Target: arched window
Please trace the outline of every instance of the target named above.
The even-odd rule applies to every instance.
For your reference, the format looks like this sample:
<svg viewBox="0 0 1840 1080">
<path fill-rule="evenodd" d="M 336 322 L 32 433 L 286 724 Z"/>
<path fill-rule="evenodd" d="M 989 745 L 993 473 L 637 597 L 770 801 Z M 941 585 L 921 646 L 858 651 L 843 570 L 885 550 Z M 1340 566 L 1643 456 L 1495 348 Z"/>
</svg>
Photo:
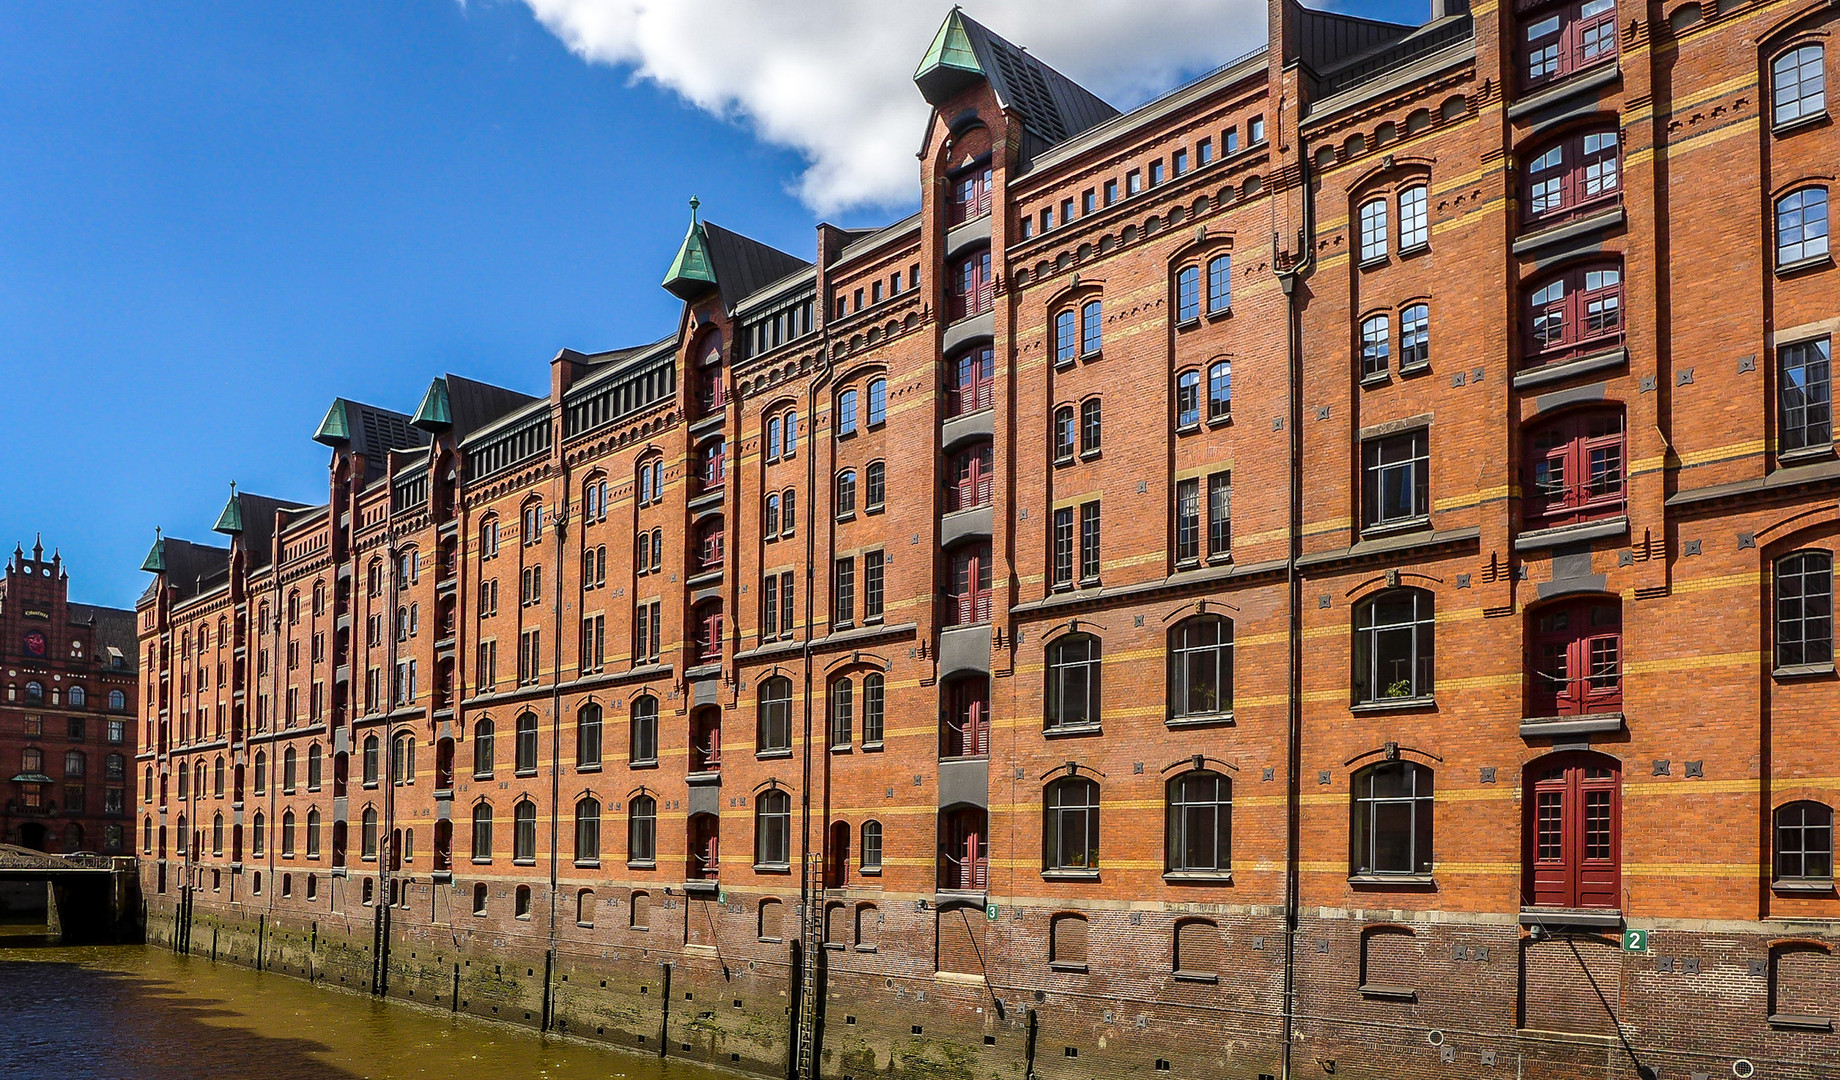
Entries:
<svg viewBox="0 0 1840 1080">
<path fill-rule="evenodd" d="M 1622 308 L 1623 285 L 1620 265 L 1599 264 L 1569 268 L 1529 291 L 1526 316 L 1530 335 L 1526 345 L 1528 366 L 1568 359 L 1611 347 L 1622 339 L 1624 327 Z"/>
<path fill-rule="evenodd" d="M 297 766 L 298 756 L 296 747 L 290 746 L 283 751 L 282 788 L 285 794 L 294 794 L 297 786 Z"/>
<path fill-rule="evenodd" d="M 490 718 L 483 718 L 476 722 L 474 730 L 474 778 L 479 779 L 489 779 L 493 776 L 495 765 L 495 724 Z"/>
<path fill-rule="evenodd" d="M 586 797 L 577 802 L 575 809 L 575 861 L 577 865 L 598 865 L 600 857 L 600 840 L 601 806 L 597 799 Z"/>
<path fill-rule="evenodd" d="M 879 460 L 868 464 L 864 470 L 863 499 L 865 511 L 871 513 L 878 512 L 884 508 L 886 496 L 885 485 L 885 464 Z"/>
<path fill-rule="evenodd" d="M 1230 620 L 1214 615 L 1198 615 L 1185 620 L 1170 630 L 1168 636 L 1168 717 L 1173 721 L 1212 718 L 1232 712 L 1233 660 L 1233 625 Z"/>
<path fill-rule="evenodd" d="M 718 815 L 713 813 L 693 814 L 687 822 L 688 845 L 687 876 L 692 879 L 711 879 L 719 876 L 720 852 L 720 824 Z"/>
<path fill-rule="evenodd" d="M 1825 76 L 1823 47 L 1818 44 L 1808 44 L 1790 50 L 1778 56 L 1772 63 L 1773 124 L 1778 127 L 1825 114 Z"/>
<path fill-rule="evenodd" d="M 1100 354 L 1102 347 L 1102 312 L 1101 301 L 1094 299 L 1082 305 L 1080 323 L 1080 352 L 1088 358 L 1095 358 Z"/>
<path fill-rule="evenodd" d="M 361 819 L 361 858 L 373 860 L 378 857 L 378 813 L 374 807 L 367 807 L 363 812 Z"/>
<path fill-rule="evenodd" d="M 1367 378 L 1386 375 L 1390 367 L 1390 315 L 1378 314 L 1362 320 L 1360 331 L 1362 368 L 1362 378 Z"/>
<path fill-rule="evenodd" d="M 1088 971 L 1089 941 L 1089 926 L 1086 917 L 1077 913 L 1064 913 L 1053 916 L 1050 923 L 1049 960 L 1051 970 L 1083 973 Z"/>
<path fill-rule="evenodd" d="M 948 415 L 963 415 L 991 407 L 993 400 L 994 378 L 994 363 L 993 352 L 989 346 L 978 346 L 955 358 L 951 368 L 953 379 L 948 402 Z"/>
<path fill-rule="evenodd" d="M 1071 405 L 1063 405 L 1055 410 L 1053 428 L 1053 458 L 1058 463 L 1067 463 L 1073 460 L 1077 442 L 1078 430 L 1075 408 Z"/>
<path fill-rule="evenodd" d="M 835 512 L 838 520 L 844 520 L 854 515 L 856 508 L 856 472 L 852 469 L 845 469 L 837 475 L 835 486 Z"/>
<path fill-rule="evenodd" d="M 538 721 L 534 713 L 525 712 L 518 717 L 516 723 L 515 769 L 518 774 L 532 774 L 537 769 L 538 751 Z"/>
<path fill-rule="evenodd" d="M 1407 306 L 1400 311 L 1399 369 L 1402 374 L 1422 367 L 1429 362 L 1429 332 L 1428 305 L 1420 303 Z"/>
<path fill-rule="evenodd" d="M 796 489 L 788 488 L 781 495 L 781 538 L 788 538 L 794 535 L 796 524 Z"/>
<path fill-rule="evenodd" d="M 763 512 L 763 535 L 766 540 L 771 541 L 778 539 L 780 528 L 780 497 L 778 492 L 767 494 Z"/>
<path fill-rule="evenodd" d="M 1361 205 L 1358 212 L 1359 222 L 1359 258 L 1362 263 L 1385 258 L 1388 252 L 1389 231 L 1388 204 L 1384 197 L 1369 200 Z"/>
<path fill-rule="evenodd" d="M 1780 669 L 1833 664 L 1833 590 L 1832 555 L 1827 551 L 1811 550 L 1791 553 L 1775 563 L 1776 631 L 1776 667 Z"/>
<path fill-rule="evenodd" d="M 1356 604 L 1354 616 L 1354 700 L 1358 704 L 1419 700 L 1433 695 L 1435 619 L 1433 594 L 1423 589 L 1400 588 L 1381 592 Z"/>
<path fill-rule="evenodd" d="M 628 827 L 627 852 L 629 865 L 650 865 L 655 862 L 656 816 L 656 801 L 652 796 L 640 794 L 631 798 L 628 804 Z"/>
<path fill-rule="evenodd" d="M 214 763 L 214 779 L 213 794 L 220 798 L 224 796 L 226 789 L 226 771 L 225 762 L 222 757 L 217 757 Z M 67 755 L 66 762 L 66 768 L 68 768 L 70 759 Z"/>
<path fill-rule="evenodd" d="M 495 515 L 484 520 L 479 527 L 478 551 L 481 562 L 495 557 L 498 550 L 499 521 Z M 372 590 L 373 596 L 380 592 L 380 583 L 374 583 Z"/>
<path fill-rule="evenodd" d="M 1044 871 L 1098 869 L 1099 837 L 1099 788 L 1095 781 L 1074 775 L 1050 783 L 1045 791 L 1043 849 Z"/>
<path fill-rule="evenodd" d="M 1779 807 L 1775 812 L 1775 879 L 1777 883 L 1818 883 L 1831 890 L 1833 876 L 1833 813 L 1831 808 L 1818 802 L 1798 801 Z"/>
<path fill-rule="evenodd" d="M 951 485 L 947 491 L 947 511 L 954 512 L 990 505 L 993 499 L 992 445 L 988 442 L 980 442 L 953 453 L 948 474 L 951 478 Z"/>
<path fill-rule="evenodd" d="M 1207 265 L 1208 285 L 1208 313 L 1213 314 L 1220 314 L 1229 310 L 1231 305 L 1231 259 L 1229 255 L 1221 255 L 1210 259 Z"/>
<path fill-rule="evenodd" d="M 1058 365 L 1071 363 L 1077 358 L 1079 349 L 1079 337 L 1076 312 L 1070 308 L 1058 313 L 1055 317 L 1053 336 L 1055 361 Z"/>
<path fill-rule="evenodd" d="M 1100 640 L 1089 635 L 1074 632 L 1057 639 L 1047 648 L 1046 725 L 1049 729 L 1070 728 L 1097 724 L 1100 718 L 1101 682 Z"/>
<path fill-rule="evenodd" d="M 1793 191 L 1777 199 L 1775 205 L 1777 266 L 1781 268 L 1814 261 L 1829 256 L 1828 188 L 1821 186 L 1810 186 Z"/>
<path fill-rule="evenodd" d="M 1427 208 L 1428 190 L 1424 184 L 1414 184 L 1401 190 L 1397 197 L 1399 220 L 1398 250 L 1402 253 L 1411 252 L 1428 245 L 1429 231 Z"/>
<path fill-rule="evenodd" d="M 790 836 L 791 816 L 789 795 L 783 790 L 774 789 L 762 793 L 756 801 L 756 843 L 755 862 L 757 866 L 780 869 L 790 866 Z"/>
<path fill-rule="evenodd" d="M 857 393 L 854 389 L 840 392 L 836 400 L 836 417 L 835 434 L 839 437 L 855 434 L 857 430 Z"/>
<path fill-rule="evenodd" d="M 761 681 L 758 701 L 757 752 L 790 751 L 791 745 L 792 683 L 784 676 L 773 676 Z"/>
<path fill-rule="evenodd" d="M 712 491 L 724 485 L 726 477 L 726 447 L 724 438 L 718 437 L 701 444 L 697 449 L 698 473 L 703 492 Z"/>
<path fill-rule="evenodd" d="M 258 751 L 254 760 L 254 771 L 253 790 L 254 794 L 259 796 L 266 793 L 267 783 L 267 757 L 265 752 Z"/>
<path fill-rule="evenodd" d="M 867 388 L 867 426 L 876 427 L 886 422 L 887 414 L 887 384 L 885 379 L 878 377 L 870 381 Z"/>
<path fill-rule="evenodd" d="M 373 786 L 379 782 L 380 768 L 380 743 L 378 737 L 374 734 L 366 737 L 362 745 L 362 782 L 367 786 Z"/>
<path fill-rule="evenodd" d="M 320 746 L 316 743 L 309 746 L 308 753 L 307 778 L 307 787 L 309 791 L 319 791 L 322 785 L 323 754 Z"/>
<path fill-rule="evenodd" d="M 656 764 L 658 751 L 658 701 L 648 693 L 633 700 L 630 711 L 629 763 L 634 766 Z"/>
<path fill-rule="evenodd" d="M 67 780 L 81 781 L 86 776 L 86 756 L 80 751 L 73 750 L 65 752 L 64 761 L 64 775 Z M 220 758 L 219 765 L 221 775 L 222 762 Z"/>
<path fill-rule="evenodd" d="M 983 756 L 989 753 L 989 723 L 988 680 L 986 676 L 974 675 L 959 678 L 947 683 L 942 694 L 941 756 L 950 758 Z"/>
<path fill-rule="evenodd" d="M 281 824 L 281 855 L 285 858 L 293 858 L 296 853 L 295 841 L 296 823 L 296 818 L 292 809 L 286 809 L 283 814 Z"/>
<path fill-rule="evenodd" d="M 1615 56 L 1617 51 L 1615 0 L 1571 0 L 1529 17 L 1523 31 L 1526 83 L 1529 88 L 1551 81 Z"/>
<path fill-rule="evenodd" d="M 1178 776 L 1167 783 L 1168 814 L 1166 830 L 1167 850 L 1166 871 L 1173 874 L 1194 873 L 1213 874 L 1231 870 L 1231 826 L 1232 786 L 1229 777 L 1210 771 L 1193 771 Z"/>
<path fill-rule="evenodd" d="M 471 845 L 472 859 L 476 862 L 488 862 L 492 857 L 493 831 L 493 811 L 490 804 L 481 802 L 474 807 L 472 819 L 472 841 Z"/>
<path fill-rule="evenodd" d="M 1618 711 L 1622 705 L 1621 608 L 1620 599 L 1610 596 L 1571 601 L 1543 608 L 1530 615 L 1528 663 L 1532 673 L 1530 710 L 1534 716 L 1569 715 Z"/>
<path fill-rule="evenodd" d="M 306 857 L 311 858 L 318 858 L 320 854 L 321 822 L 320 811 L 316 808 L 310 808 L 306 820 L 305 839 Z"/>
<path fill-rule="evenodd" d="M 860 830 L 860 869 L 866 872 L 880 872 L 882 864 L 883 827 L 879 821 L 872 820 L 863 823 Z"/>
<path fill-rule="evenodd" d="M 213 818 L 212 837 L 212 855 L 217 856 L 222 856 L 224 848 L 224 820 L 221 813 L 216 813 Z"/>
<path fill-rule="evenodd" d="M 582 888 L 577 891 L 577 904 L 576 923 L 578 927 L 589 928 L 593 927 L 595 908 L 595 896 L 592 888 Z"/>
<path fill-rule="evenodd" d="M 1432 771 L 1424 766 L 1404 760 L 1376 763 L 1357 772 L 1353 778 L 1351 805 L 1351 876 L 1430 875 L 1433 863 Z"/>
<path fill-rule="evenodd" d="M 1621 409 L 1600 409 L 1568 413 L 1528 432 L 1525 458 L 1526 525 L 1530 528 L 1545 528 L 1613 517 L 1625 512 L 1624 424 Z"/>
<path fill-rule="evenodd" d="M 1176 381 L 1176 425 L 1179 430 L 1193 429 L 1199 425 L 1201 416 L 1201 377 L 1199 372 L 1191 369 L 1180 373 Z"/>
<path fill-rule="evenodd" d="M 1178 271 L 1176 277 L 1176 308 L 1178 325 L 1190 323 L 1198 320 L 1201 314 L 1200 281 L 1200 269 L 1196 266 L 1185 266 Z"/>
<path fill-rule="evenodd" d="M 854 738 L 855 690 L 853 681 L 848 678 L 842 678 L 832 683 L 829 698 L 830 725 L 831 729 L 830 746 L 834 749 L 849 749 Z"/>
<path fill-rule="evenodd" d="M 991 252 L 987 248 L 955 261 L 950 267 L 949 318 L 954 321 L 982 314 L 992 309 L 994 297 Z"/>
<path fill-rule="evenodd" d="M 1208 372 L 1208 409 L 1210 421 L 1219 421 L 1227 418 L 1231 414 L 1232 392 L 1232 368 L 1231 361 L 1223 360 L 1210 365 Z"/>
<path fill-rule="evenodd" d="M 518 803 L 514 809 L 514 847 L 513 854 L 514 862 L 525 863 L 534 862 L 536 851 L 536 806 L 534 802 L 525 800 Z"/>
<path fill-rule="evenodd" d="M 86 703 L 86 692 L 84 687 L 80 685 L 72 685 L 68 691 L 68 703 L 71 708 L 78 709 L 85 707 Z"/>
<path fill-rule="evenodd" d="M 44 689 L 42 684 L 36 681 L 28 681 L 25 685 L 25 700 L 31 704 L 41 704 L 44 699 Z"/>
<path fill-rule="evenodd" d="M 577 767 L 599 767 L 602 761 L 602 710 L 600 704 L 589 702 L 578 709 L 577 728 Z"/>
<path fill-rule="evenodd" d="M 781 458 L 783 450 L 782 435 L 783 422 L 781 417 L 774 416 L 767 419 L 765 426 L 765 441 L 766 461 L 771 462 L 777 461 Z"/>
<path fill-rule="evenodd" d="M 1102 400 L 1096 396 L 1082 402 L 1080 409 L 1080 451 L 1083 456 L 1097 453 L 1102 447 Z"/>
<path fill-rule="evenodd" d="M 784 457 L 789 458 L 796 454 L 799 434 L 799 418 L 796 411 L 787 411 L 784 420 Z"/>
<path fill-rule="evenodd" d="M 1620 882 L 1620 768 L 1616 758 L 1589 752 L 1572 752 L 1548 756 L 1526 766 L 1523 782 L 1527 846 L 1526 893 L 1534 906 L 1569 908 L 1621 908 Z"/>
<path fill-rule="evenodd" d="M 878 673 L 869 673 L 863 680 L 861 709 L 862 713 L 861 735 L 864 748 L 881 745 L 884 737 L 885 691 L 885 677 Z"/>
<path fill-rule="evenodd" d="M 108 698 L 108 706 L 111 711 L 119 712 L 126 710 L 126 701 L 125 694 L 120 690 L 110 690 Z"/>
<path fill-rule="evenodd" d="M 1592 212 L 1614 202 L 1621 190 L 1620 139 L 1615 127 L 1577 132 L 1567 136 L 1538 153 L 1527 166 L 1524 195 L 1526 216 L 1529 221 L 1545 222 L 1561 220 Z"/>
</svg>

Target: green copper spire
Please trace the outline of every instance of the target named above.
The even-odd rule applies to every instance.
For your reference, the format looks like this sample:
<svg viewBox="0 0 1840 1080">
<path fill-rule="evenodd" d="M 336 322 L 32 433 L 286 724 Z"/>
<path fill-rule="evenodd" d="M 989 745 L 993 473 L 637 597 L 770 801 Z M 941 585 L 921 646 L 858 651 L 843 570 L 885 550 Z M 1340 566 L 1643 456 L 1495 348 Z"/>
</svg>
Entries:
<svg viewBox="0 0 1840 1080">
<path fill-rule="evenodd" d="M 917 82 L 941 68 L 976 75 L 984 75 L 983 69 L 972 47 L 959 7 L 954 6 L 941 26 L 914 76 Z"/>
<path fill-rule="evenodd" d="M 716 279 L 704 229 L 697 216 L 700 201 L 694 195 L 690 201 L 692 220 L 684 240 L 663 282 L 663 287 L 674 295 L 686 301 L 716 285 Z"/>
<path fill-rule="evenodd" d="M 212 531 L 233 536 L 243 533 L 243 523 L 240 502 L 236 490 L 235 482 L 231 481 L 229 498 Z"/>
<path fill-rule="evenodd" d="M 432 382 L 410 422 L 412 426 L 432 432 L 446 430 L 452 426 L 452 419 L 448 385 L 445 378 L 437 377 Z"/>
<path fill-rule="evenodd" d="M 342 398 L 336 398 L 321 423 L 314 437 L 315 441 L 334 448 L 350 443 L 352 437 L 351 428 L 347 413 L 348 402 Z"/>
<path fill-rule="evenodd" d="M 158 574 L 164 574 L 167 568 L 164 553 L 164 541 L 157 526 L 156 537 L 152 547 L 143 562 L 141 569 L 147 572 Z"/>
</svg>

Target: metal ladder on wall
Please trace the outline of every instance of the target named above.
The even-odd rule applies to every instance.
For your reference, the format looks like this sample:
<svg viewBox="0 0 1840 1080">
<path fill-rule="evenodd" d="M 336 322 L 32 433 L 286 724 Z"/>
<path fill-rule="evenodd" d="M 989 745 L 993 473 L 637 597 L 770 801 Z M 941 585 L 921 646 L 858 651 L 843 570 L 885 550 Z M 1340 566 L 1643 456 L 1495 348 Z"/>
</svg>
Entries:
<svg viewBox="0 0 1840 1080">
<path fill-rule="evenodd" d="M 824 881 L 822 855 L 818 853 L 807 853 L 805 870 L 807 903 L 802 914 L 801 941 L 801 1000 L 799 1005 L 797 1076 L 800 1080 L 818 1080 L 815 1057 L 817 1021 L 819 957 L 823 937 Z"/>
</svg>

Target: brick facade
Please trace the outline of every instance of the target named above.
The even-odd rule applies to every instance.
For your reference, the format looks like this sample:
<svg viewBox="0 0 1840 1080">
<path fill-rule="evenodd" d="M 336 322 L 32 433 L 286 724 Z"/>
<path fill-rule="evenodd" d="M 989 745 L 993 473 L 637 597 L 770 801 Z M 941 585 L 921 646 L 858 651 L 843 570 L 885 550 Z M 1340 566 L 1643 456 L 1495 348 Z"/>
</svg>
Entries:
<svg viewBox="0 0 1840 1080">
<path fill-rule="evenodd" d="M 1394 27 L 1271 3 L 1269 46 L 1125 115 L 960 14 L 948 19 L 915 80 L 934 109 L 920 152 L 920 213 L 878 232 L 820 226 L 811 263 L 695 218 L 664 285 L 685 302 L 679 329 L 653 346 L 555 357 L 542 398 L 442 376 L 413 415 L 339 400 L 317 435 L 332 451 L 327 499 L 312 507 L 235 494 L 217 524 L 228 548 L 160 541 L 140 628 L 150 665 L 146 731 L 149 931 L 285 971 L 778 1076 L 797 1066 L 804 979 L 818 979 L 817 1071 L 823 1075 L 1357 1076 L 1822 1075 L 1837 1064 L 1830 778 L 1818 730 L 1834 691 L 1830 615 L 1836 469 L 1825 383 L 1840 294 L 1814 211 L 1840 149 L 1811 79 L 1836 76 L 1831 3 L 1441 5 L 1424 28 Z M 198 655 L 229 658 L 229 686 L 195 687 Z"/>
<path fill-rule="evenodd" d="M 28 553 L 17 544 L 0 587 L 0 675 L 5 676 L 0 707 L 0 767 L 5 770 L 4 806 L 0 806 L 0 838 L 3 842 L 55 853 L 91 852 L 134 854 L 134 761 L 138 718 L 134 615 L 130 611 L 69 602 L 69 574 L 57 552 L 46 559 L 41 541 Z"/>
</svg>

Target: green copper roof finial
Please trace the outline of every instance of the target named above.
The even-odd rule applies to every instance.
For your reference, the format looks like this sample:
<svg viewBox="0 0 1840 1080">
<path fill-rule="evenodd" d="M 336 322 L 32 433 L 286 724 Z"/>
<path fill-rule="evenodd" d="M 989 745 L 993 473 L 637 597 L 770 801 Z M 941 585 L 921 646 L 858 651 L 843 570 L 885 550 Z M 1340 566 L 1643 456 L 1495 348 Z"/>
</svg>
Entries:
<svg viewBox="0 0 1840 1080">
<path fill-rule="evenodd" d="M 410 422 L 412 426 L 432 433 L 449 429 L 452 425 L 452 417 L 448 383 L 444 377 L 435 377 Z"/>
<path fill-rule="evenodd" d="M 240 502 L 237 494 L 235 481 L 231 481 L 229 498 L 212 531 L 233 536 L 240 535 L 244 530 Z"/>
<path fill-rule="evenodd" d="M 717 284 L 708 246 L 706 232 L 698 216 L 701 201 L 693 195 L 690 201 L 692 219 L 685 238 L 663 282 L 663 287 L 681 300 L 689 301 Z"/>
<path fill-rule="evenodd" d="M 167 568 L 164 553 L 163 539 L 160 528 L 156 526 L 156 536 L 152 547 L 143 562 L 141 569 L 147 572 L 158 574 L 164 574 Z"/>
</svg>

